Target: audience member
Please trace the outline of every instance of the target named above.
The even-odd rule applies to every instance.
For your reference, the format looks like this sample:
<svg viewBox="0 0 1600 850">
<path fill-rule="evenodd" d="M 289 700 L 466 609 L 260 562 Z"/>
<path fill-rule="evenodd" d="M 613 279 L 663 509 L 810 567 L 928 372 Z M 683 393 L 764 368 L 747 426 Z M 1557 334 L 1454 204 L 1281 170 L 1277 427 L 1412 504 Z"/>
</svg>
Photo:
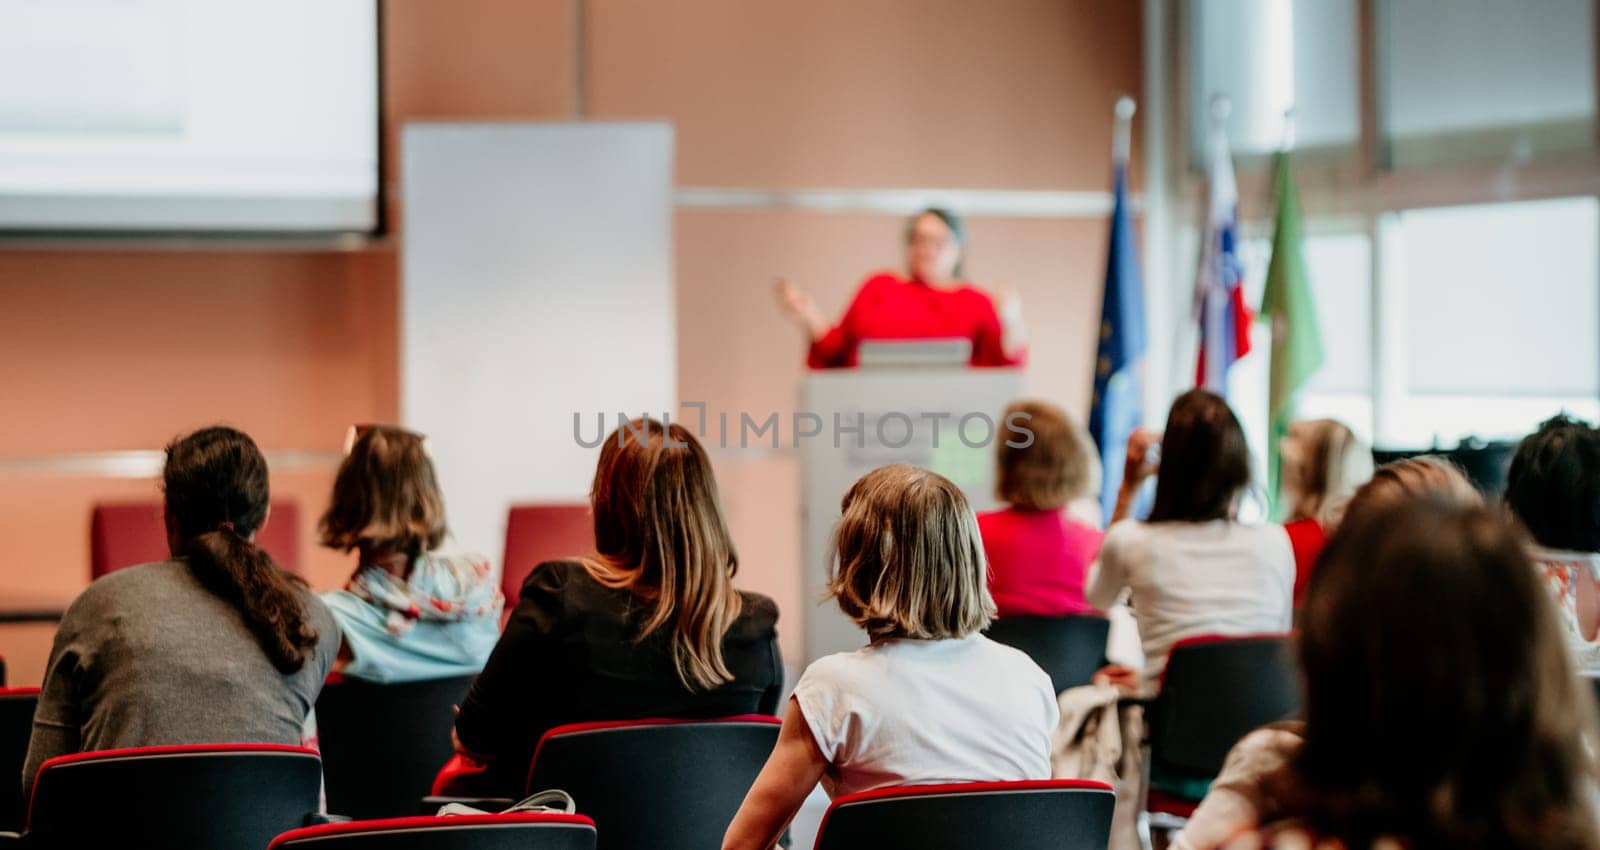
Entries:
<svg viewBox="0 0 1600 850">
<path fill-rule="evenodd" d="M 894 465 L 874 470 L 856 482 L 842 500 L 843 515 L 836 530 L 830 589 L 843 612 L 868 632 L 868 647 L 819 659 L 808 668 L 794 690 L 778 743 L 726 834 L 724 850 L 770 849 L 819 780 L 830 796 L 894 786 L 952 782 L 1049 778 L 1050 736 L 1059 716 L 1050 679 L 1025 655 L 981 635 L 995 609 L 985 585 L 985 563 L 975 518 L 962 492 L 946 478 L 912 466 Z"/>
<path fill-rule="evenodd" d="M 357 551 L 360 563 L 343 589 L 322 596 L 343 630 L 343 646 L 335 669 L 348 676 L 379 682 L 404 682 L 478 673 L 499 636 L 499 620 L 504 601 L 496 577 L 485 557 L 470 555 L 444 555 L 436 552 L 447 536 L 443 499 L 422 436 L 392 426 L 361 428 L 337 474 L 330 503 L 318 526 L 322 544 L 342 552 Z"/>
<path fill-rule="evenodd" d="M 1509 468 L 1505 504 L 1532 536 L 1531 554 L 1554 597 L 1578 667 L 1585 675 L 1600 676 L 1600 429 L 1562 415 L 1548 420 L 1519 444 Z"/>
<path fill-rule="evenodd" d="M 1261 846 L 1256 824 L 1283 824 L 1354 850 L 1386 838 L 1394 846 L 1472 850 L 1495 848 L 1595 848 L 1600 845 L 1595 818 L 1594 706 L 1589 688 L 1574 676 L 1558 619 L 1516 532 L 1494 514 L 1465 500 L 1410 494 L 1376 511 L 1353 507 L 1325 550 L 1305 600 L 1298 649 L 1305 687 L 1304 725 L 1254 732 L 1230 752 L 1227 768 L 1174 845 L 1189 850 L 1226 846 Z"/>
<path fill-rule="evenodd" d="M 603 444 L 591 492 L 596 551 L 583 559 L 542 563 L 530 574 L 500 640 L 462 705 L 455 729 L 458 749 L 468 762 L 485 767 L 480 777 L 442 775 L 436 791 L 519 795 L 537 741 L 547 729 L 564 723 L 658 717 L 708 717 L 775 712 L 784 677 L 774 628 L 779 613 L 771 599 L 732 587 L 738 563 L 707 454 L 689 429 L 638 418 L 619 427 Z"/>
<path fill-rule="evenodd" d="M 303 726 L 339 649 L 339 628 L 323 604 L 295 577 L 283 571 L 253 541 L 269 513 L 268 468 L 261 453 L 249 436 L 230 428 L 212 426 L 168 444 L 163 477 L 167 534 L 172 560 L 118 570 L 94 582 L 71 604 L 59 624 L 44 678 L 23 775 L 25 790 L 47 758 L 83 751 L 158 745 L 213 743 L 301 744 Z"/>
<path fill-rule="evenodd" d="M 1101 531 L 1070 514 L 1069 505 L 1098 491 L 1099 462 L 1086 433 L 1055 405 L 1037 401 L 1021 401 L 1006 407 L 1004 422 L 1016 420 L 1033 434 L 1028 445 L 1012 446 L 1012 440 L 998 440 L 997 496 L 1007 507 L 977 515 L 989 569 L 988 584 L 1000 616 L 1056 616 L 1097 613 L 1084 598 L 1084 576 L 1100 545 Z"/>
<path fill-rule="evenodd" d="M 1346 503 L 1355 490 L 1373 475 L 1374 465 L 1371 449 L 1346 426 L 1332 418 L 1291 422 L 1288 435 L 1280 442 L 1282 496 L 1287 507 L 1285 526 L 1295 557 L 1294 601 L 1298 604 L 1317 556 L 1342 517 Z"/>
<path fill-rule="evenodd" d="M 1242 428 L 1224 399 L 1199 388 L 1183 394 L 1173 404 L 1162 440 L 1154 504 L 1147 522 L 1124 520 L 1139 484 L 1157 469 L 1147 458 L 1153 437 L 1141 429 L 1130 438 L 1124 478 L 1114 520 L 1087 578 L 1086 599 L 1099 610 L 1107 610 L 1128 590 L 1146 661 L 1142 674 L 1121 665 L 1109 665 L 1097 678 L 1153 697 L 1172 645 L 1185 638 L 1208 634 L 1231 635 L 1288 631 L 1290 624 L 1294 561 L 1289 541 L 1281 525 L 1246 525 L 1237 520 L 1239 503 L 1252 481 L 1250 456 Z"/>
</svg>

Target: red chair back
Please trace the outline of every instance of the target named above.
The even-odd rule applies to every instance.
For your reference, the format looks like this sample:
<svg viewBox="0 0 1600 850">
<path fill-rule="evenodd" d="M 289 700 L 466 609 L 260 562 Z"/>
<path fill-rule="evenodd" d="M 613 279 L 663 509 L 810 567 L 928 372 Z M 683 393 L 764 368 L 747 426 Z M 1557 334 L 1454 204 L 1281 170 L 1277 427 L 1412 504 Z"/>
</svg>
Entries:
<svg viewBox="0 0 1600 850">
<path fill-rule="evenodd" d="M 304 824 L 306 817 L 320 810 L 321 764 L 316 752 L 298 747 L 262 744 L 163 746 L 81 753 L 49 759 L 41 767 L 33 784 L 24 839 L 30 848 L 136 847 L 163 850 L 232 850 L 245 847 L 265 847 L 276 835 Z"/>
<path fill-rule="evenodd" d="M 519 599 L 523 583 L 536 566 L 544 561 L 575 557 L 594 550 L 592 521 L 587 503 L 562 504 L 536 504 L 516 505 L 511 508 L 508 517 L 502 573 L 502 588 L 506 601 L 505 609 L 508 615 Z"/>
<path fill-rule="evenodd" d="M 270 843 L 269 850 L 296 850 L 312 848 L 334 850 L 595 850 L 596 832 L 592 819 L 581 815 L 534 813 L 512 813 L 442 817 L 413 817 L 331 824 L 301 828 L 281 834 Z"/>
<path fill-rule="evenodd" d="M 24 824 L 25 801 L 22 796 L 20 781 L 14 781 L 22 773 L 30 740 L 33 716 L 38 702 L 39 688 L 35 687 L 0 688 L 0 777 L 13 777 L 0 790 L 0 831 L 20 831 Z"/>
<path fill-rule="evenodd" d="M 968 850 L 972 848 L 1006 848 L 1010 850 L 1104 850 L 1108 844 L 1115 801 L 1113 789 L 1106 783 L 1084 780 L 1039 780 L 1011 782 L 987 782 L 890 788 L 842 796 L 832 802 L 819 827 L 815 850 L 855 850 L 862 847 L 878 850 Z"/>
<path fill-rule="evenodd" d="M 573 724 L 549 729 L 535 750 L 527 787 L 533 791 L 558 788 L 571 793 L 580 811 L 595 819 L 600 850 L 697 850 L 721 846 L 722 836 L 775 745 L 781 723 L 775 716 L 750 715 L 712 720 L 648 720 Z"/>
<path fill-rule="evenodd" d="M 91 580 L 127 566 L 166 560 L 170 557 L 163 515 L 163 503 L 149 502 L 102 503 L 94 506 L 91 521 Z M 257 542 L 288 572 L 300 573 L 300 521 L 297 503 L 291 502 L 272 502 L 269 519 L 258 532 Z"/>
</svg>

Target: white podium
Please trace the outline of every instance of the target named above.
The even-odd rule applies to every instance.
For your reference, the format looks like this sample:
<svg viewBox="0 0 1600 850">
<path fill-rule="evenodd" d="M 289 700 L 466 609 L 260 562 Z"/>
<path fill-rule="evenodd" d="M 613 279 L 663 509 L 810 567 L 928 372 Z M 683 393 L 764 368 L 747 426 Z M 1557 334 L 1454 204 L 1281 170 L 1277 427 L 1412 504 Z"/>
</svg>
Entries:
<svg viewBox="0 0 1600 850">
<path fill-rule="evenodd" d="M 994 508 L 994 466 L 998 441 L 1019 438 L 1001 419 L 1005 406 L 1020 396 L 1023 380 L 1019 370 L 938 366 L 899 366 L 811 372 L 804 385 L 802 409 L 820 418 L 821 433 L 803 442 L 804 484 L 804 626 L 807 663 L 828 654 L 864 646 L 865 634 L 841 614 L 832 599 L 824 600 L 831 537 L 840 513 L 840 501 L 851 484 L 869 470 L 892 463 L 908 463 L 938 472 L 961 486 L 976 511 Z"/>
</svg>

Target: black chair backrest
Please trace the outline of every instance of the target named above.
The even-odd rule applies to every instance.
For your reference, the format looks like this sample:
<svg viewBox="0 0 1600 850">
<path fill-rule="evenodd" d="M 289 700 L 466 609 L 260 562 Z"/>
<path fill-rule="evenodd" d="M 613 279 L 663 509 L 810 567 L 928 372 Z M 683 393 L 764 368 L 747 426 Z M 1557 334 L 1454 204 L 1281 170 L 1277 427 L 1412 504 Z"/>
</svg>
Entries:
<svg viewBox="0 0 1600 850">
<path fill-rule="evenodd" d="M 1009 617 L 995 620 L 985 632 L 990 639 L 1021 650 L 1049 675 L 1057 694 L 1072 687 L 1089 683 L 1094 673 L 1104 665 L 1109 623 L 1104 617 L 1070 615 L 1061 617 Z"/>
<path fill-rule="evenodd" d="M 275 835 L 302 825 L 307 816 L 319 810 L 321 767 L 316 753 L 298 748 L 269 745 L 200 745 L 116 750 L 72 755 L 46 761 L 35 780 L 25 838 L 29 848 L 139 847 L 154 850 L 235 850 L 266 847 Z"/>
<path fill-rule="evenodd" d="M 719 846 L 729 823 L 774 747 L 780 726 L 777 718 L 750 716 L 700 721 L 643 721 L 578 724 L 551 729 L 540 741 L 531 766 L 528 788 L 534 791 L 558 788 L 572 794 L 579 812 L 595 819 L 600 850 L 698 850 Z"/>
<path fill-rule="evenodd" d="M 590 818 L 575 815 L 515 813 L 508 814 L 437 817 L 415 817 L 323 825 L 299 829 L 277 836 L 268 850 L 595 850 L 596 831 Z"/>
<path fill-rule="evenodd" d="M 974 848 L 1005 848 L 1009 850 L 1104 850 L 1108 844 L 1115 798 L 1110 785 L 1082 780 L 1048 780 L 1000 783 L 977 783 L 885 789 L 840 797 L 832 803 L 819 828 L 816 850 L 970 850 Z"/>
<path fill-rule="evenodd" d="M 1300 708 L 1300 693 L 1288 637 L 1280 635 L 1238 637 L 1200 637 L 1179 642 L 1170 653 L 1158 694 L 1146 715 L 1152 770 L 1183 776 L 1208 779 L 1219 773 L 1228 750 L 1242 737 L 1258 727 L 1296 715 Z"/>
<path fill-rule="evenodd" d="M 25 763 L 31 735 L 32 720 L 38 700 L 39 688 L 0 689 L 0 784 L 0 827 L 0 831 L 19 831 L 24 827 L 25 802 L 22 796 L 20 778 Z"/>
<path fill-rule="evenodd" d="M 454 723 L 454 707 L 460 704 L 474 677 L 466 676 L 406 683 L 380 684 L 351 679 L 334 680 L 325 686 L 316 704 L 319 748 L 324 764 L 328 812 L 361 820 L 396 817 L 415 814 L 418 800 L 428 794 L 437 771 L 452 755 L 451 733 Z"/>
</svg>

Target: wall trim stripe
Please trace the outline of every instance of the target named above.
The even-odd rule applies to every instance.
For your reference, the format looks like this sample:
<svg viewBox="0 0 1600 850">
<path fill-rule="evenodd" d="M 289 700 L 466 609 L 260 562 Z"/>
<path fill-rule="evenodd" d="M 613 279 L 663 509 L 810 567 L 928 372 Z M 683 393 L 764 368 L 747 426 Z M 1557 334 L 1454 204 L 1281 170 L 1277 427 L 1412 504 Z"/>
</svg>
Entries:
<svg viewBox="0 0 1600 850">
<path fill-rule="evenodd" d="M 906 215 L 931 205 L 949 206 L 969 217 L 1010 217 L 1068 219 L 1105 217 L 1111 213 L 1112 197 L 1110 192 L 910 188 L 906 189 L 788 189 L 680 187 L 673 194 L 677 209 L 797 209 L 811 211 Z M 1130 200 L 1136 212 L 1142 207 L 1142 196 L 1136 195 Z"/>
<path fill-rule="evenodd" d="M 0 457 L 0 475 L 50 475 L 113 478 L 154 478 L 160 475 L 164 461 L 164 452 L 159 450 L 127 450 L 123 451 L 89 452 Z M 274 470 L 331 470 L 337 468 L 343 457 L 340 451 L 288 449 L 263 451 L 269 467 Z"/>
</svg>

